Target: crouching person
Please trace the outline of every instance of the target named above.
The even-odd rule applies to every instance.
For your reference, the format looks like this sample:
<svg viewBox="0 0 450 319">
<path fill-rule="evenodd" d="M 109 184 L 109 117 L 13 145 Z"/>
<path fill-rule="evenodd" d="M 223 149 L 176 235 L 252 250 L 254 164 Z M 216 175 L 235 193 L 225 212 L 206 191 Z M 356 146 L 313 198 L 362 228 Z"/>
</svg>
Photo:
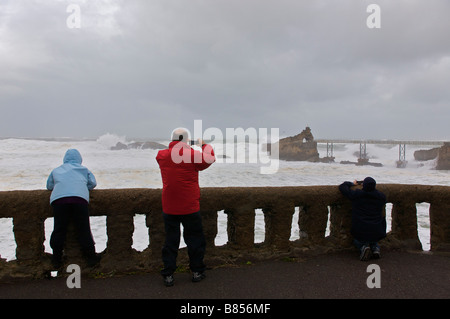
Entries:
<svg viewBox="0 0 450 319">
<path fill-rule="evenodd" d="M 90 228 L 88 204 L 89 204 L 89 191 L 96 187 L 96 180 L 93 174 L 85 167 L 81 165 L 82 161 L 82 157 L 78 150 L 74 149 L 69 149 L 65 154 L 62 165 L 54 169 L 49 176 L 47 182 L 47 189 L 52 191 L 50 201 L 53 210 L 54 218 L 54 229 L 51 235 L 50 241 L 50 245 L 53 251 L 52 264 L 58 270 L 62 265 L 63 252 L 68 226 L 70 222 L 74 223 L 77 232 L 78 240 L 89 267 L 96 265 L 100 260 L 100 255 L 95 253 L 95 245 Z"/>
<path fill-rule="evenodd" d="M 377 259 L 381 257 L 378 241 L 386 237 L 386 221 L 384 211 L 386 202 L 386 198 L 384 194 L 376 189 L 376 181 L 371 177 L 366 177 L 363 182 L 357 182 L 356 179 L 353 183 L 347 181 L 338 186 L 342 194 L 351 200 L 352 204 L 352 220 L 351 233 L 354 238 L 354 243 L 360 252 L 360 260 L 365 261 L 373 257 Z M 363 189 L 351 189 L 352 187 L 359 184 L 363 185 Z"/>
</svg>

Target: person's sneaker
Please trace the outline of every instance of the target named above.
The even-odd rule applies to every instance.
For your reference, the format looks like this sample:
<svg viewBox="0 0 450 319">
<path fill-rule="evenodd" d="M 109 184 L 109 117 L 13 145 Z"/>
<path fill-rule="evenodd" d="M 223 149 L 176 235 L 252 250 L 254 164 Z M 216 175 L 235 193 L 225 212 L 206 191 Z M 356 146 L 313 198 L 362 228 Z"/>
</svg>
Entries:
<svg viewBox="0 0 450 319">
<path fill-rule="evenodd" d="M 163 276 L 164 281 L 164 285 L 167 287 L 170 287 L 174 285 L 174 279 L 173 275 L 165 275 L 167 276 Z"/>
<path fill-rule="evenodd" d="M 369 246 L 363 246 L 361 249 L 360 259 L 361 261 L 365 261 L 369 260 L 372 254 L 372 252 Z"/>
<path fill-rule="evenodd" d="M 380 249 L 378 248 L 376 248 L 372 250 L 372 258 L 375 259 L 380 259 L 381 257 Z"/>
<path fill-rule="evenodd" d="M 192 275 L 192 282 L 198 282 L 204 279 L 207 276 L 203 273 L 205 272 L 193 272 Z"/>
</svg>

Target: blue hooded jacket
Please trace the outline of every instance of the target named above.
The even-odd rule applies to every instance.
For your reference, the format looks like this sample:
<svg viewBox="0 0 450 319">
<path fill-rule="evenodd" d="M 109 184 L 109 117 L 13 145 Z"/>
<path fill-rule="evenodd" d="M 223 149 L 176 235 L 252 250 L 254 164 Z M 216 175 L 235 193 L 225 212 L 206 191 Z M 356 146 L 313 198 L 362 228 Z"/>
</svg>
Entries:
<svg viewBox="0 0 450 319">
<path fill-rule="evenodd" d="M 50 203 L 58 199 L 66 197 L 79 197 L 84 199 L 89 203 L 89 191 L 95 188 L 97 184 L 94 175 L 85 167 L 81 165 L 82 161 L 82 157 L 78 150 L 74 149 L 69 149 L 65 154 L 63 162 L 64 164 L 54 169 L 49 176 L 47 182 L 47 189 L 52 191 L 50 199 Z"/>
</svg>

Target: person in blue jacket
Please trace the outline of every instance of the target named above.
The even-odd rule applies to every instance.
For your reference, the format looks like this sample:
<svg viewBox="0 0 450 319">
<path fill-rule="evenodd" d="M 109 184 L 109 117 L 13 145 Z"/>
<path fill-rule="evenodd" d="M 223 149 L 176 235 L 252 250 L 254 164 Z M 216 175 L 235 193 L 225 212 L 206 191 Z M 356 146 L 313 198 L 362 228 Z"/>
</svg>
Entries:
<svg viewBox="0 0 450 319">
<path fill-rule="evenodd" d="M 87 259 L 88 266 L 93 266 L 99 262 L 101 256 L 95 253 L 95 245 L 90 228 L 88 204 L 89 204 L 89 191 L 95 188 L 97 184 L 95 177 L 87 168 L 81 165 L 82 161 L 82 157 L 78 150 L 74 149 L 68 149 L 65 154 L 62 165 L 54 169 L 49 176 L 47 182 L 47 189 L 51 191 L 50 202 L 53 210 L 54 218 L 54 229 L 51 235 L 50 241 L 50 245 L 53 251 L 53 256 L 52 261 L 55 268 L 60 268 L 62 265 L 62 259 L 64 246 L 68 225 L 72 221 L 76 228 L 80 245 L 84 255 Z"/>
<path fill-rule="evenodd" d="M 339 189 L 343 195 L 350 199 L 352 203 L 352 220 L 351 233 L 354 238 L 354 244 L 360 251 L 360 260 L 366 261 L 372 257 L 377 258 L 381 257 L 378 241 L 386 237 L 386 221 L 384 211 L 386 200 L 386 196 L 381 192 L 376 189 L 376 181 L 371 177 L 366 177 L 363 182 L 353 182 L 346 181 L 339 186 Z M 362 189 L 351 189 L 351 187 L 362 183 Z"/>
</svg>

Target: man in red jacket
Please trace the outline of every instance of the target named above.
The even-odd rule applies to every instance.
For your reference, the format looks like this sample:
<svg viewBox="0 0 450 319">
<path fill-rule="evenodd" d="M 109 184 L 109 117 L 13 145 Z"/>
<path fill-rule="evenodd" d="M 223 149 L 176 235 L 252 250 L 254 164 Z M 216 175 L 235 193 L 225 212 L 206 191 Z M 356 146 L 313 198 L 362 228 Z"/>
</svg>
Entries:
<svg viewBox="0 0 450 319">
<path fill-rule="evenodd" d="M 205 266 L 203 262 L 206 244 L 203 232 L 200 212 L 200 188 L 198 182 L 198 172 L 207 168 L 215 161 L 214 151 L 210 145 L 206 144 L 199 138 L 198 143 L 202 148 L 202 152 L 192 149 L 189 145 L 188 133 L 186 129 L 180 128 L 173 131 L 171 142 L 168 149 L 160 150 L 157 155 L 156 159 L 160 167 L 163 185 L 162 196 L 163 217 L 165 225 L 166 239 L 162 251 L 162 256 L 164 268 L 161 272 L 166 286 L 172 286 L 174 282 L 173 274 L 176 269 L 176 262 L 180 241 L 180 222 L 184 228 L 183 236 L 187 246 L 193 282 L 198 282 L 205 278 Z"/>
</svg>

